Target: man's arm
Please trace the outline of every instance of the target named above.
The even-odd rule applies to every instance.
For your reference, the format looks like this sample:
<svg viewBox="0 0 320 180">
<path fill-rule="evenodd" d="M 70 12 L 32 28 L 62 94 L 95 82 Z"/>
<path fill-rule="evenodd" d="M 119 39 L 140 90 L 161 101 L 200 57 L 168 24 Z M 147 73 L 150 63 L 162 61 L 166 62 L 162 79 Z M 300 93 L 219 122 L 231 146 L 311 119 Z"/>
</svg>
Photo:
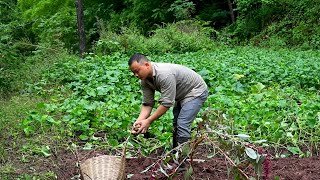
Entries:
<svg viewBox="0 0 320 180">
<path fill-rule="evenodd" d="M 137 121 L 147 119 L 149 117 L 153 107 L 151 106 L 146 105 L 142 105 L 140 114 L 138 118 L 137 117 Z"/>
<path fill-rule="evenodd" d="M 150 114 L 152 110 L 152 107 L 150 111 L 141 112 L 139 117 L 134 126 L 137 129 L 136 134 L 148 132 L 147 131 L 151 123 L 160 117 L 174 104 L 176 92 L 176 88 L 175 90 L 176 84 L 175 77 L 171 74 L 164 78 L 164 79 L 160 80 L 160 86 L 161 97 L 159 101 L 161 104 L 153 114 L 149 117 Z M 148 95 L 145 92 L 150 93 L 150 89 L 145 88 L 144 94 L 144 95 Z M 153 92 L 153 98 L 154 96 L 154 90 Z M 148 100 L 148 98 L 145 99 Z"/>
<path fill-rule="evenodd" d="M 144 113 L 142 115 L 142 110 L 141 113 L 141 118 L 145 117 L 147 118 L 142 119 L 138 119 L 135 123 L 134 126 L 138 128 L 138 129 L 135 134 L 146 133 L 149 127 L 153 121 L 154 121 L 163 115 L 169 108 L 162 105 L 160 105 L 154 113 L 149 117 L 146 117 Z M 144 112 L 147 113 L 147 110 Z M 149 116 L 150 112 L 149 112 L 148 116 Z M 140 118 L 140 116 L 138 117 Z M 151 109 L 152 111 L 152 108 Z"/>
<path fill-rule="evenodd" d="M 160 105 L 157 109 L 150 117 L 146 118 L 146 119 L 149 123 L 150 124 L 154 121 L 162 116 L 169 108 L 162 105 Z"/>
<path fill-rule="evenodd" d="M 140 126 L 137 132 L 138 133 L 146 133 L 151 123 L 163 115 L 174 103 L 175 99 L 176 91 L 175 86 L 176 88 L 176 83 L 174 75 L 171 74 L 167 76 L 160 80 L 159 79 L 160 85 L 161 97 L 159 101 L 161 104 L 157 109 L 150 117 L 146 117 L 146 119 L 140 121 Z"/>
<path fill-rule="evenodd" d="M 133 129 L 132 134 L 136 135 L 142 132 L 139 130 L 142 129 L 141 127 L 143 123 L 143 121 L 144 121 L 149 117 L 151 112 L 153 108 L 152 106 L 144 105 L 144 103 L 141 107 L 140 115 L 139 116 L 133 125 Z"/>
</svg>

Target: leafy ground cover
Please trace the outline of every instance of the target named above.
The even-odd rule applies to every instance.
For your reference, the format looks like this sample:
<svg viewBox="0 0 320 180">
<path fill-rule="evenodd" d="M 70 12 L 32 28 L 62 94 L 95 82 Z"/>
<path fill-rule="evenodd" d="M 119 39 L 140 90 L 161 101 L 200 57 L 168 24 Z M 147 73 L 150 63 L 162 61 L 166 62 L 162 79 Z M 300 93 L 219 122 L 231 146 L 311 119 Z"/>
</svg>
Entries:
<svg viewBox="0 0 320 180">
<path fill-rule="evenodd" d="M 248 47 L 237 47 L 235 48 L 219 48 L 211 52 L 202 52 L 179 54 L 170 54 L 149 57 L 156 62 L 170 62 L 182 64 L 193 68 L 203 76 L 209 87 L 210 94 L 204 108 L 193 125 L 195 129 L 203 125 L 208 128 L 200 131 L 207 134 L 210 129 L 210 139 L 221 149 L 218 158 L 226 158 L 222 152 L 226 153 L 235 165 L 243 165 L 246 161 L 253 165 L 261 165 L 260 156 L 266 158 L 263 152 L 259 152 L 259 148 L 272 151 L 272 158 L 286 157 L 293 155 L 304 157 L 316 155 L 318 151 L 320 114 L 319 84 L 320 57 L 319 53 L 314 51 L 305 51 L 295 52 L 287 50 L 272 51 L 267 49 L 259 49 Z M 41 81 L 31 86 L 26 92 L 31 96 L 35 94 L 46 101 L 40 101 L 25 118 L 17 117 L 13 131 L 3 132 L 10 123 L 2 120 L 1 137 L 4 141 L 1 148 L 2 153 L 0 174 L 4 177 L 19 177 L 26 178 L 36 176 L 49 179 L 56 177 L 62 170 L 62 160 L 70 160 L 72 168 L 77 161 L 70 153 L 75 145 L 83 150 L 94 151 L 98 148 L 114 154 L 115 150 L 123 147 L 122 143 L 130 133 L 130 127 L 139 113 L 141 96 L 138 80 L 130 73 L 127 64 L 128 57 L 120 54 L 115 54 L 111 56 L 101 56 L 89 55 L 83 60 L 72 58 L 67 62 L 56 64 L 55 68 L 45 73 Z M 151 136 L 146 140 L 142 135 L 132 139 L 128 145 L 129 150 L 128 157 L 145 156 L 155 152 L 161 147 L 165 151 L 170 149 L 171 125 L 172 114 L 168 113 L 161 120 L 155 121 L 150 129 Z M 35 159 L 40 159 L 45 162 L 49 162 L 48 167 L 41 170 Z M 34 164 L 35 171 L 18 167 L 26 167 L 30 164 Z M 5 116 L 7 111 L 3 110 L 0 115 Z M 194 140 L 199 137 L 194 133 Z M 215 156 L 208 154 L 210 159 Z M 21 173 L 17 169 L 24 169 Z M 46 173 L 39 174 L 39 170 Z M 254 171 L 261 176 L 261 172 Z"/>
</svg>

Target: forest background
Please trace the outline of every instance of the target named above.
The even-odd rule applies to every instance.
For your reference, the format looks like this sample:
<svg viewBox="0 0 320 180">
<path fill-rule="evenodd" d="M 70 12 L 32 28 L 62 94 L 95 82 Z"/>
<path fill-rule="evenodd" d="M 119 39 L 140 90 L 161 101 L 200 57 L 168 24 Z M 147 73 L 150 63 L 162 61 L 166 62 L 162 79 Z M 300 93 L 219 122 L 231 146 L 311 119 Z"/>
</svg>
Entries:
<svg viewBox="0 0 320 180">
<path fill-rule="evenodd" d="M 179 35 L 176 31 L 192 32 L 195 27 L 200 27 L 202 34 L 207 34 L 214 43 L 233 46 L 238 45 L 251 45 L 277 49 L 277 48 L 320 49 L 319 4 L 318 0 L 239 0 L 235 1 L 229 0 L 196 0 L 192 1 L 182 0 L 156 0 L 152 1 L 146 0 L 105 0 L 107 1 L 99 0 L 95 1 L 83 1 L 86 42 L 86 52 L 101 53 L 106 54 L 117 51 L 128 53 L 137 52 L 158 54 L 169 52 L 180 53 L 178 52 L 195 51 L 205 48 L 210 49 L 209 45 L 203 38 L 198 39 L 198 43 L 193 42 L 187 47 L 183 43 L 188 44 L 191 39 L 185 40 L 183 35 Z M 51 64 L 51 62 L 34 62 L 40 60 L 39 56 L 47 57 L 47 61 L 60 52 L 76 54 L 78 50 L 77 22 L 75 2 L 68 0 L 1 0 L 0 25 L 1 30 L 0 49 L 0 90 L 2 97 L 7 97 L 7 94 L 18 92 L 22 89 L 24 82 L 34 78 L 30 75 L 38 72 L 27 72 L 36 64 Z M 169 42 L 165 40 L 165 36 L 172 36 Z M 170 27 L 179 26 L 178 30 Z M 189 22 L 195 26 L 189 26 Z"/>
</svg>

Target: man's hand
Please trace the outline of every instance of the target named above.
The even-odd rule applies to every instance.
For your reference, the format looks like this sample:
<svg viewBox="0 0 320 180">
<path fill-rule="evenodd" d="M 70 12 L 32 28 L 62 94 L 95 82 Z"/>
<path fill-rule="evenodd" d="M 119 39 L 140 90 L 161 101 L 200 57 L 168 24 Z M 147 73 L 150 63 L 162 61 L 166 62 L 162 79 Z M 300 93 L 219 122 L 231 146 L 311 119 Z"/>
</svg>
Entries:
<svg viewBox="0 0 320 180">
<path fill-rule="evenodd" d="M 150 122 L 148 119 L 144 119 L 142 120 L 138 120 L 134 123 L 133 128 L 132 134 L 135 135 L 137 135 L 141 133 L 146 133 L 151 123 Z"/>
<path fill-rule="evenodd" d="M 139 134 L 137 133 L 140 127 L 140 124 L 136 125 L 135 127 L 134 124 L 131 130 L 131 134 L 135 136 Z"/>
<path fill-rule="evenodd" d="M 132 134 L 135 135 L 137 135 L 141 133 L 146 133 L 151 123 L 157 119 L 165 113 L 169 108 L 162 105 L 160 105 L 154 113 L 150 116 L 147 118 L 143 116 L 147 114 L 141 113 L 137 121 L 134 123 L 133 128 Z M 149 113 L 150 115 L 149 109 L 151 112 L 152 108 L 153 107 L 148 108 L 148 106 L 143 106 L 144 110 L 140 112 L 145 112 L 147 107 L 148 109 L 148 115 Z"/>
</svg>

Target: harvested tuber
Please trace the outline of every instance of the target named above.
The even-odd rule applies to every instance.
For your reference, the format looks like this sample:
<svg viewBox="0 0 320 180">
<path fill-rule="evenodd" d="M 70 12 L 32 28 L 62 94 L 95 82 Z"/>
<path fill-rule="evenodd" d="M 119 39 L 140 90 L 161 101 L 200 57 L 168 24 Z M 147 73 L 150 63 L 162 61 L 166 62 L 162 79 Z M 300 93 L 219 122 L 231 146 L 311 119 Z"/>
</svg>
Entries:
<svg viewBox="0 0 320 180">
<path fill-rule="evenodd" d="M 137 124 L 132 128 L 131 133 L 131 134 L 136 135 L 138 135 L 139 128 L 142 126 L 139 124 Z"/>
</svg>

